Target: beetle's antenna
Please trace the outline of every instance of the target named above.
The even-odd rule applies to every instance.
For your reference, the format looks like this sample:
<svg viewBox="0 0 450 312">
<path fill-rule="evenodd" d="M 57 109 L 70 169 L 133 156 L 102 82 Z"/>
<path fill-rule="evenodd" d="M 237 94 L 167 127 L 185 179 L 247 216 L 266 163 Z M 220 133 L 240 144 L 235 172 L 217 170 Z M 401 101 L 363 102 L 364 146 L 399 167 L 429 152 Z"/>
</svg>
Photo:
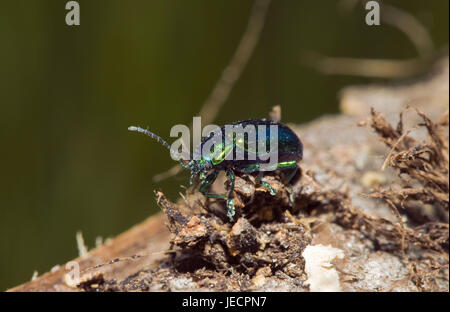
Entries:
<svg viewBox="0 0 450 312">
<path fill-rule="evenodd" d="M 142 133 L 156 140 L 166 147 L 166 148 L 170 150 L 171 148 L 169 144 L 167 142 L 157 135 L 149 131 L 149 130 L 134 126 L 132 126 L 128 127 L 128 130 L 131 131 Z"/>
<path fill-rule="evenodd" d="M 130 131 L 138 132 L 146 135 L 156 140 L 164 146 L 170 151 L 171 151 L 171 146 L 163 139 L 159 136 L 149 131 L 149 130 L 134 126 L 132 126 L 128 127 L 129 132 Z M 179 161 L 181 165 L 185 168 L 189 169 L 188 165 L 187 167 L 187 162 L 180 159 Z"/>
</svg>

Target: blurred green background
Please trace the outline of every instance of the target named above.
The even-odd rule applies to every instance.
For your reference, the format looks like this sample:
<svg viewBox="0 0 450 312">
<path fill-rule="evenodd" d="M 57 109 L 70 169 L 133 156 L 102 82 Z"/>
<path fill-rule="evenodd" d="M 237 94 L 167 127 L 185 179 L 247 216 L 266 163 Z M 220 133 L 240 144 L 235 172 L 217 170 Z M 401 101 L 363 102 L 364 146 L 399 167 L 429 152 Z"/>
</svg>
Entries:
<svg viewBox="0 0 450 312">
<path fill-rule="evenodd" d="M 75 233 L 81 229 L 88 246 L 93 248 L 96 236 L 113 237 L 159 210 L 154 200 L 153 189 L 161 189 L 175 201 L 181 184 L 187 184 L 186 173 L 159 183 L 152 183 L 152 176 L 171 167 L 174 163 L 161 145 L 127 131 L 129 125 L 147 126 L 167 139 L 174 124 L 190 124 L 233 54 L 246 25 L 253 0 L 182 0 L 158 1 L 80 0 L 81 26 L 70 27 L 65 24 L 65 1 L 49 0 L 5 0 L 0 3 L 0 74 L 1 102 L 0 125 L 1 146 L 0 161 L 0 291 L 31 279 L 34 269 L 43 274 L 56 264 L 62 264 L 77 256 Z M 284 122 L 304 123 L 324 114 L 338 112 L 336 93 L 345 85 L 381 80 L 341 76 L 325 76 L 302 64 L 301 55 L 308 50 L 331 56 L 404 59 L 418 56 L 414 47 L 402 32 L 389 26 L 368 27 L 365 23 L 364 1 L 349 15 L 339 14 L 339 1 L 310 1 L 276 0 L 271 3 L 262 36 L 253 56 L 218 117 L 216 124 L 251 118 L 266 117 L 271 106 L 281 104 Z M 437 50 L 448 45 L 448 0 L 416 1 L 387 1 L 412 14 L 427 28 Z"/>
</svg>

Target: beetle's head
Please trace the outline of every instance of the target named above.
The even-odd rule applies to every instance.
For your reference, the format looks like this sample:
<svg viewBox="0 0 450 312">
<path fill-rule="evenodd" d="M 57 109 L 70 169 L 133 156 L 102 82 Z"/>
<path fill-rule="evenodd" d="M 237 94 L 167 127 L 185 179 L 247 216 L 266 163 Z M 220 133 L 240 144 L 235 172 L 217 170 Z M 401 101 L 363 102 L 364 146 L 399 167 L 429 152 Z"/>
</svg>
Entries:
<svg viewBox="0 0 450 312">
<path fill-rule="evenodd" d="M 194 180 L 197 176 L 200 181 L 205 179 L 207 174 L 210 170 L 212 168 L 212 164 L 207 160 L 205 159 L 201 159 L 199 160 L 194 160 L 190 161 L 188 166 L 191 171 L 190 185 L 191 183 L 191 186 Z"/>
</svg>

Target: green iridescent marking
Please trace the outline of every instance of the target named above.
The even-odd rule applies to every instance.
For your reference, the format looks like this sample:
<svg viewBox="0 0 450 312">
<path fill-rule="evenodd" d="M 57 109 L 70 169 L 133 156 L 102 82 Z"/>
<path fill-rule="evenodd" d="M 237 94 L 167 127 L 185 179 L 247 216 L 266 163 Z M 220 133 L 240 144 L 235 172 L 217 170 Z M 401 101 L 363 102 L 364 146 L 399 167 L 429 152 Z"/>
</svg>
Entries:
<svg viewBox="0 0 450 312">
<path fill-rule="evenodd" d="M 234 147 L 234 145 L 228 145 L 221 149 L 218 155 L 213 155 L 212 160 L 212 164 L 215 165 L 219 164 L 224 160 L 225 160 L 229 153 L 233 151 Z"/>
<path fill-rule="evenodd" d="M 296 161 L 290 161 L 286 162 L 281 162 L 277 164 L 277 169 L 280 169 L 294 167 L 296 165 Z"/>
</svg>

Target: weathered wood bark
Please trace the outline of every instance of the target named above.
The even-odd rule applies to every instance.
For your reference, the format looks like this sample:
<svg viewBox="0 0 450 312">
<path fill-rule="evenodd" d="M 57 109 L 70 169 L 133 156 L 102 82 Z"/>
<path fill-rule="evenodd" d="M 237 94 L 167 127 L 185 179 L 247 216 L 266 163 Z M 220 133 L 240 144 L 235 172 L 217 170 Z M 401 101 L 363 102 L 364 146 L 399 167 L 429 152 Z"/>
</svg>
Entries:
<svg viewBox="0 0 450 312">
<path fill-rule="evenodd" d="M 165 224 L 167 220 L 165 216 L 161 213 L 150 217 L 112 240 L 106 244 L 92 250 L 85 256 L 72 260 L 79 263 L 81 272 L 86 269 L 119 257 L 123 257 L 146 253 L 152 255 L 131 261 L 121 261 L 111 265 L 106 265 L 98 269 L 102 271 L 109 278 L 115 278 L 119 279 L 134 274 L 140 267 L 152 267 L 157 260 L 165 256 L 163 252 L 169 248 L 169 232 Z M 67 286 L 63 276 L 69 272 L 63 264 L 57 269 L 42 275 L 34 280 L 11 289 L 9 291 L 75 291 L 78 289 Z"/>
</svg>

